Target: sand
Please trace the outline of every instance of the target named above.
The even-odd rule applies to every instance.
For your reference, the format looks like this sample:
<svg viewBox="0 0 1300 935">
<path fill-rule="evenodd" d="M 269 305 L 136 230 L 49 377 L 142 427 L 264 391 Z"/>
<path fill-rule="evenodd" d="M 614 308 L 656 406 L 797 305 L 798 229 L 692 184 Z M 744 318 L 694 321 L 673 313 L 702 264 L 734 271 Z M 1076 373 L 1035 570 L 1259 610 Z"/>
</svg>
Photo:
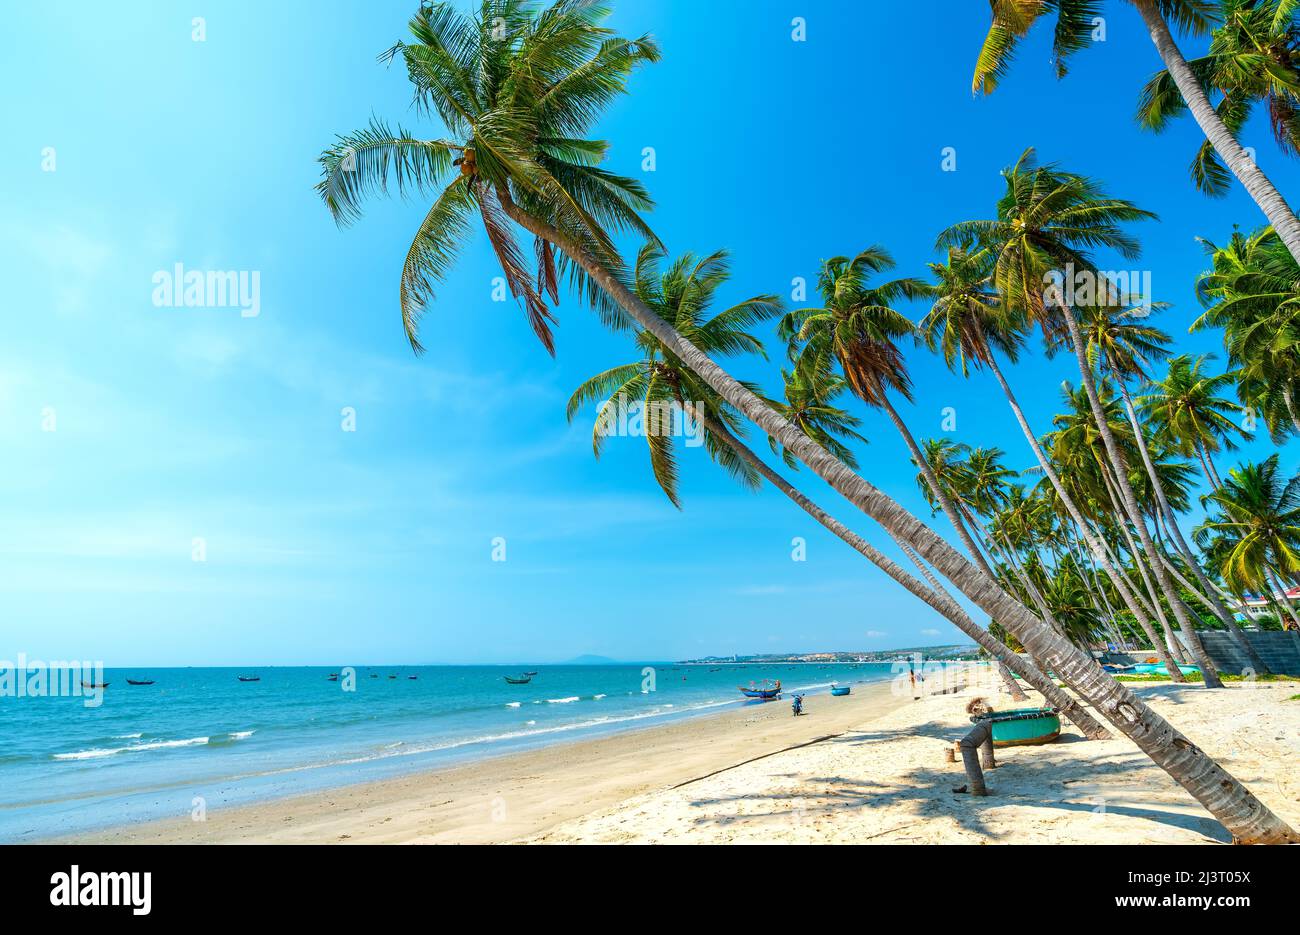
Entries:
<svg viewBox="0 0 1300 935">
<path fill-rule="evenodd" d="M 849 698 L 811 697 L 808 716 L 795 719 L 784 701 L 628 733 L 493 758 L 461 766 L 246 806 L 210 809 L 206 821 L 167 820 L 115 828 L 74 839 L 102 843 L 504 843 L 1212 843 L 1229 841 L 1225 830 L 1126 738 L 1087 743 L 1067 724 L 1058 744 L 998 750 L 1001 766 L 988 774 L 989 798 L 956 795 L 950 790 L 964 781 L 960 765 L 945 762 L 944 749 L 970 728 L 964 708 L 974 688 L 913 700 L 884 686 L 856 687 Z M 1288 700 L 1297 684 L 1233 685 L 1220 691 L 1169 684 L 1132 685 L 1139 694 L 1295 827 L 1300 827 L 1300 703 Z M 1013 706 L 1003 695 L 995 705 Z"/>
</svg>

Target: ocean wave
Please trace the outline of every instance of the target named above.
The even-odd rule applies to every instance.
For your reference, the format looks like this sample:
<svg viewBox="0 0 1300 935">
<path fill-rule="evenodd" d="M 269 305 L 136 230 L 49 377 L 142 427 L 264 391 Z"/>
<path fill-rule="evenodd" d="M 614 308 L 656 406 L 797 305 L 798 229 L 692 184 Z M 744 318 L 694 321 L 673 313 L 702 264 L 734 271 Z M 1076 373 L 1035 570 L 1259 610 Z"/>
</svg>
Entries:
<svg viewBox="0 0 1300 935">
<path fill-rule="evenodd" d="M 547 703 L 554 704 L 561 704 L 577 702 L 581 700 L 579 696 L 571 696 L 569 697 L 554 699 L 547 699 Z"/>
<path fill-rule="evenodd" d="M 251 736 L 256 731 L 249 730 L 174 740 L 156 740 L 115 747 L 93 748 L 71 752 L 51 754 L 53 760 L 75 760 L 98 759 L 124 753 L 134 753 L 165 749 L 202 745 L 221 746 L 228 745 Z"/>
<path fill-rule="evenodd" d="M 505 706 L 509 708 L 518 708 L 521 706 L 521 702 L 508 702 Z"/>
<path fill-rule="evenodd" d="M 592 695 L 592 700 L 599 700 L 608 696 L 603 693 L 599 694 Z"/>
</svg>

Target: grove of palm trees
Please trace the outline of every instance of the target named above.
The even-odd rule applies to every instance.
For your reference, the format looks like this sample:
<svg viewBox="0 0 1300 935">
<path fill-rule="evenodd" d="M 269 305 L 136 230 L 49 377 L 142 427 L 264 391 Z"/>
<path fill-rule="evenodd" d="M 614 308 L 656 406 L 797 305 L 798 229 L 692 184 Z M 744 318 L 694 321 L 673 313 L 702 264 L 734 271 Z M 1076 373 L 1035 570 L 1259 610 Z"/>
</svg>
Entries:
<svg viewBox="0 0 1300 935">
<path fill-rule="evenodd" d="M 654 202 L 653 185 L 603 168 L 602 117 L 620 97 L 637 94 L 636 74 L 673 53 L 650 36 L 622 37 L 607 26 L 608 11 L 585 0 L 485 0 L 470 12 L 455 2 L 422 3 L 385 59 L 409 78 L 415 107 L 410 128 L 384 122 L 341 134 L 322 152 L 319 195 L 338 224 L 358 222 L 368 201 L 393 194 L 419 201 L 425 213 L 404 256 L 392 258 L 399 316 L 412 349 L 457 339 L 440 324 L 439 290 L 482 233 L 533 337 L 553 356 L 566 353 L 554 308 L 569 293 L 625 343 L 625 356 L 591 363 L 560 419 L 590 426 L 595 456 L 617 441 L 647 445 L 647 476 L 691 524 L 691 497 L 683 473 L 708 458 L 745 488 L 771 487 L 974 642 L 1014 687 L 1036 690 L 1087 738 L 1126 737 L 1242 843 L 1300 843 L 1300 836 L 1244 784 L 1098 661 L 1103 650 L 1155 661 L 1188 692 L 1233 692 L 1237 682 L 1271 675 L 1251 635 L 1300 628 L 1300 612 L 1287 591 L 1300 586 L 1300 481 L 1293 444 L 1300 432 L 1300 220 L 1238 141 L 1254 104 L 1266 115 L 1280 151 L 1294 153 L 1300 136 L 1300 7 L 1285 0 L 1132 0 L 1152 38 L 1151 84 L 1132 90 L 1141 126 L 1154 131 L 1189 113 L 1207 136 L 1187 172 L 1187 154 L 1170 147 L 1168 172 L 1187 175 L 1187 198 L 1200 199 L 1243 185 L 1260 209 L 1233 230 L 1204 230 L 1204 260 L 1192 330 L 1222 336 L 1221 353 L 1192 353 L 1168 301 L 1106 271 L 1141 264 L 1144 242 L 1160 236 L 1160 222 L 1141 197 L 1071 168 L 1071 154 L 1035 151 L 1032 124 L 1007 156 L 996 197 L 975 216 L 932 219 L 932 262 L 914 269 L 898 263 L 885 224 L 863 217 L 860 238 L 818 264 L 805 302 L 788 299 L 783 279 L 741 281 L 702 213 L 693 243 L 664 243 L 650 214 L 688 208 Z M 992 96 L 1011 70 L 1037 66 L 1012 60 L 1017 45 L 1037 27 L 1052 32 L 1059 75 L 1111 0 L 993 0 L 990 33 L 969 38 L 974 90 Z M 957 393 L 978 383 L 1006 402 L 998 414 L 1017 443 L 919 426 L 912 409 L 918 364 L 941 360 Z M 870 443 L 887 436 L 904 444 L 907 475 L 930 511 L 910 513 L 887 487 Z M 660 415 L 639 441 L 608 437 L 614 410 L 631 405 Z M 1252 664 L 1244 671 L 1220 671 L 1206 645 L 1223 636 Z M 1026 360 L 1049 361 L 1061 378 L 1046 387 L 1019 378 Z M 801 477 L 833 490 L 834 502 L 814 502 Z M 1184 59 L 1177 42 L 1206 40 L 1206 56 Z M 1023 405 L 1029 395 L 1055 405 L 1048 421 Z M 684 445 L 682 426 L 699 426 L 702 445 Z M 1262 459 L 1241 456 L 1262 441 L 1276 450 Z M 375 100 L 377 114 L 404 105 Z"/>
</svg>

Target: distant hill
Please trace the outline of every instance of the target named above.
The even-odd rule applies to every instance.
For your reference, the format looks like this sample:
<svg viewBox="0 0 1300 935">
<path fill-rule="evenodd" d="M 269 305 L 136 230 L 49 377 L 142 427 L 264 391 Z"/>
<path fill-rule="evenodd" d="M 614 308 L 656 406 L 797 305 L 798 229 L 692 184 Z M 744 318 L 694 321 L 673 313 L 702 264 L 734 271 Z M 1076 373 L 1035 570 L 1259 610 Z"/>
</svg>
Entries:
<svg viewBox="0 0 1300 935">
<path fill-rule="evenodd" d="M 571 665 L 613 665 L 620 664 L 619 661 L 605 656 L 590 654 L 583 654 L 567 661 L 562 664 Z"/>
</svg>

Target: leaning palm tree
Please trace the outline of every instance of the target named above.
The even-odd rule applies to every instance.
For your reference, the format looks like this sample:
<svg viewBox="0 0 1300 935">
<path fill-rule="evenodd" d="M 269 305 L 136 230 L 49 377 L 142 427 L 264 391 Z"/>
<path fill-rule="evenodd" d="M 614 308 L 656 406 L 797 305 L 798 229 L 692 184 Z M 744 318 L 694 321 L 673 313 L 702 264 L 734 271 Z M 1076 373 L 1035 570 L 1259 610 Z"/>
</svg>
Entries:
<svg viewBox="0 0 1300 935">
<path fill-rule="evenodd" d="M 874 282 L 871 275 L 888 272 L 896 263 L 884 247 L 875 244 L 852 257 L 839 256 L 823 261 L 817 282 L 823 306 L 790 311 L 781 319 L 777 333 L 787 341 L 790 359 L 809 380 L 833 380 L 836 366 L 852 392 L 866 405 L 886 412 L 933 491 L 933 495 L 977 566 L 991 578 L 993 573 L 958 512 L 947 496 L 945 486 L 938 481 L 918 443 L 889 399 L 891 392 L 911 401 L 911 379 L 898 341 L 918 337 L 915 324 L 892 306 L 900 300 L 921 296 L 929 291 L 925 283 L 912 277 Z"/>
<path fill-rule="evenodd" d="M 1284 154 L 1295 155 L 1300 141 L 1300 26 L 1296 21 L 1297 7 L 1293 0 L 1220 0 L 1219 23 L 1214 29 L 1207 54 L 1185 63 L 1207 95 L 1220 95 L 1215 111 L 1236 140 L 1257 104 L 1266 108 L 1274 138 Z M 1173 77 L 1167 69 L 1156 74 L 1141 91 L 1137 115 L 1140 125 L 1157 133 L 1166 129 L 1172 119 L 1186 113 L 1188 108 Z M 1189 170 L 1197 189 L 1216 198 L 1227 194 L 1230 175 L 1208 139 L 1198 149 Z"/>
<path fill-rule="evenodd" d="M 1030 324 L 1030 312 L 1042 313 L 1042 306 L 1033 301 L 1038 292 L 1026 283 L 1018 288 L 1022 297 L 1012 302 L 998 289 L 998 274 L 1014 288 L 1016 280 L 1002 265 L 1005 251 L 979 245 L 979 236 L 995 232 L 1001 240 L 1010 240 L 1015 222 L 1005 226 L 1001 217 L 998 221 L 976 222 L 959 234 L 940 235 L 948 241 L 948 263 L 931 265 L 938 281 L 930 290 L 936 301 L 919 326 L 931 348 L 940 348 L 951 369 L 958 363 L 962 374 L 986 367 L 994 374 L 1040 467 L 1070 519 L 1075 523 L 1094 561 L 1100 564 L 1123 603 L 1136 620 L 1175 681 L 1184 680 L 1176 662 L 1161 646 L 1153 622 L 1122 572 L 1116 555 L 1104 538 L 1096 534 L 1080 506 L 1070 494 L 1031 426 L 997 359 L 999 351 L 1014 363 L 1024 342 L 1023 331 Z M 1032 151 L 1027 151 L 1016 168 L 1007 170 L 1008 188 L 1019 190 L 1022 197 L 1033 196 L 1033 185 L 1027 185 L 1021 167 L 1032 162 Z"/>
<path fill-rule="evenodd" d="M 1279 472 L 1279 456 L 1274 454 L 1260 464 L 1248 463 L 1232 470 L 1226 483 L 1207 497 L 1211 513 L 1195 533 L 1197 539 L 1221 559 L 1219 571 L 1227 585 L 1238 594 L 1254 591 L 1267 596 L 1278 594 L 1295 627 L 1300 628 L 1300 620 L 1286 595 L 1286 583 L 1300 581 L 1300 475 L 1287 479 Z"/>
<path fill-rule="evenodd" d="M 978 244 L 992 249 L 997 257 L 992 280 L 1005 302 L 1024 309 L 1027 316 L 1040 325 L 1050 346 L 1064 328 L 1105 447 L 1119 499 L 1120 521 L 1132 522 L 1147 556 L 1157 553 L 1129 481 L 1127 464 L 1104 413 L 1093 369 L 1075 311 L 1067 294 L 1056 285 L 1058 278 L 1085 275 L 1093 281 L 1095 305 L 1123 304 L 1132 300 L 1096 267 L 1090 251 L 1099 247 L 1112 249 L 1129 259 L 1140 254 L 1138 242 L 1119 225 L 1156 217 L 1130 202 L 1108 196 L 1095 181 L 1052 165 L 1037 165 L 1032 149 L 1025 151 L 1017 165 L 1005 173 L 1006 191 L 998 203 L 996 219 L 956 223 L 940 236 L 939 246 Z M 1191 612 L 1183 603 L 1168 571 L 1157 561 L 1152 568 L 1160 588 L 1191 645 L 1208 687 L 1222 686 L 1191 625 Z"/>
<path fill-rule="evenodd" d="M 572 394 L 565 411 L 571 422 L 584 405 L 598 404 L 591 443 L 598 458 L 617 419 L 635 406 L 640 414 L 654 478 L 668 499 L 679 509 L 678 468 L 672 445 L 685 420 L 699 420 L 707 453 L 734 478 L 752 488 L 765 479 L 826 528 L 967 634 L 1003 667 L 1021 676 L 1053 705 L 1060 708 L 1090 739 L 1105 739 L 1110 733 L 1040 669 L 1027 663 L 968 616 L 906 544 L 898 543 L 929 580 L 929 586 L 906 572 L 776 473 L 740 440 L 744 432 L 735 411 L 651 333 L 639 328 L 633 337 L 640 359 L 608 369 L 583 382 Z M 662 249 L 647 243 L 637 255 L 632 284 L 637 296 L 662 319 L 702 349 L 723 357 L 763 353 L 762 343 L 748 329 L 779 312 L 780 298 L 772 295 L 753 296 L 715 314 L 710 311 L 716 293 L 728 277 L 727 255 L 720 251 L 700 259 L 688 253 L 664 266 Z M 833 382 L 810 384 L 788 379 L 786 403 L 773 402 L 774 408 L 793 408 L 809 419 L 808 426 L 832 439 L 856 437 L 857 419 L 817 397 L 817 386 L 831 393 Z"/>
<path fill-rule="evenodd" d="M 1160 433 L 1184 456 L 1197 456 L 1211 489 L 1217 489 L 1222 483 L 1213 463 L 1213 456 L 1224 450 L 1236 450 L 1236 440 L 1250 436 L 1232 417 L 1241 418 L 1244 412 L 1242 406 L 1219 395 L 1221 391 L 1237 382 L 1238 374 L 1232 371 L 1220 374 L 1206 373 L 1209 355 L 1177 355 L 1169 359 L 1166 375 L 1153 381 L 1149 391 L 1138 399 L 1139 406 L 1152 420 Z"/>
<path fill-rule="evenodd" d="M 1207 0 L 1129 0 L 1139 12 L 1171 80 L 1209 142 L 1281 236 L 1292 256 L 1300 263 L 1300 221 L 1280 193 L 1236 139 L 1233 116 L 1218 111 L 1208 98 L 1205 67 L 1195 68 L 1185 59 L 1169 28 L 1169 24 L 1195 37 L 1209 32 L 1216 20 L 1215 5 Z M 992 23 L 976 63 L 973 81 L 974 93 L 990 93 L 1009 68 L 1017 44 L 1041 18 L 1055 17 L 1053 51 L 1058 77 L 1066 73 L 1068 57 L 1091 44 L 1091 35 L 1099 9 L 1098 0 L 991 0 Z M 1276 15 L 1289 22 L 1296 4 L 1290 0 L 1280 0 Z"/>
<path fill-rule="evenodd" d="M 1072 644 L 1052 631 L 931 529 L 788 422 L 781 414 L 733 378 L 639 300 L 622 278 L 623 267 L 607 228 L 640 224 L 634 190 L 593 170 L 605 144 L 582 137 L 609 101 L 624 91 L 629 73 L 658 54 L 650 39 L 624 40 L 600 25 L 606 12 L 582 0 L 562 0 L 543 10 L 517 0 L 484 0 L 476 16 L 464 17 L 446 2 L 423 5 L 411 22 L 415 42 L 396 49 L 407 65 L 419 108 L 461 131 L 458 143 L 379 134 L 358 154 L 344 137 L 323 154 L 322 196 L 340 222 L 356 216 L 361 198 L 383 190 L 391 178 L 402 193 L 443 193 L 452 168 L 472 178 L 465 191 L 484 179 L 502 213 L 541 244 L 543 277 L 549 295 L 548 247 L 562 256 L 572 284 L 613 323 L 634 322 L 657 337 L 712 389 L 900 541 L 905 542 L 984 611 L 1016 635 L 1026 648 L 1053 663 L 1055 671 L 1210 810 L 1238 839 L 1263 842 L 1296 839 L 1296 834 L 1241 784 Z M 423 227 L 409 279 L 421 310 L 467 237 L 470 215 L 464 190 L 454 190 L 445 203 L 440 194 Z M 435 152 L 459 153 L 460 166 Z"/>
<path fill-rule="evenodd" d="M 1199 590 L 1182 580 L 1183 585 L 1212 611 L 1247 657 L 1256 673 L 1265 674 L 1270 670 L 1238 626 L 1232 614 L 1219 597 L 1184 536 L 1159 467 L 1128 386 L 1130 380 L 1148 382 L 1151 363 L 1166 356 L 1169 337 L 1148 321 L 1146 310 L 1095 308 L 1082 323 L 1089 358 L 1110 375 L 1124 402 L 1132 437 L 1145 471 L 1143 479 L 1155 508 L 1152 515 L 1158 530 L 1162 521 L 1176 551 L 1199 582 Z M 1222 413 L 1237 406 L 1213 397 L 1214 385 L 1211 380 L 1184 381 L 1181 403 L 1174 403 L 1166 392 L 1156 423 L 1164 426 L 1182 451 L 1186 451 L 1191 434 L 1181 435 L 1174 423 L 1187 423 L 1186 430 L 1200 429 L 1212 436 L 1195 444 L 1208 473 L 1212 465 L 1205 452 L 1208 444 L 1218 445 L 1217 435 L 1224 435 L 1224 444 L 1231 447 L 1236 428 Z M 1182 375 L 1181 357 L 1170 361 L 1170 381 L 1176 370 Z M 1165 562 L 1167 570 L 1178 580 L 1182 577 L 1159 553 L 1154 560 Z M 1179 469 L 1165 461 L 1165 477 Z M 1189 414 L 1196 409 L 1204 413 L 1200 419 Z M 1219 379 L 1226 383 L 1234 379 L 1230 373 Z"/>
<path fill-rule="evenodd" d="M 1247 235 L 1235 231 L 1229 243 L 1221 248 L 1207 241 L 1206 246 L 1212 257 L 1213 269 L 1200 277 L 1197 285 L 1198 297 L 1207 310 L 1191 328 L 1222 327 L 1230 366 L 1238 369 L 1238 395 L 1251 414 L 1261 416 L 1275 442 L 1280 444 L 1291 434 L 1300 432 L 1300 288 L 1300 266 L 1269 227 Z"/>
</svg>

